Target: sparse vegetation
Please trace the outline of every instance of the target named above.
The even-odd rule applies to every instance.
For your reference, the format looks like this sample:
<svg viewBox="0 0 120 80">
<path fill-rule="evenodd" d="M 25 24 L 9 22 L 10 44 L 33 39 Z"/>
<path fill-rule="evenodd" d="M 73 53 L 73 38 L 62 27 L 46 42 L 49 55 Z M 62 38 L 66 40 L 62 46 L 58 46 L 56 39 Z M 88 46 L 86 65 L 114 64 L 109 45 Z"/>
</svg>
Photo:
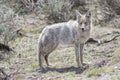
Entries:
<svg viewBox="0 0 120 80">
<path fill-rule="evenodd" d="M 61 22 L 69 20 L 72 16 L 73 17 L 72 9 L 73 3 L 69 0 L 40 0 L 38 1 L 38 5 L 40 8 L 42 13 L 46 13 L 49 20 L 53 20 L 55 22 Z"/>
<path fill-rule="evenodd" d="M 113 77 L 109 80 L 120 80 L 120 77 Z"/>
<path fill-rule="evenodd" d="M 39 34 L 48 23 L 59 22 L 67 21 L 70 19 L 75 19 L 75 9 L 79 9 L 81 13 L 84 13 L 89 7 L 93 14 L 92 13 L 93 21 L 93 32 L 91 33 L 91 37 L 95 38 L 97 40 L 108 40 L 115 36 L 120 34 L 120 29 L 119 31 L 120 25 L 120 0 L 90 0 L 92 4 L 87 4 L 84 2 L 85 0 L 1 0 L 0 3 L 0 45 L 1 43 L 8 46 L 15 51 L 14 52 L 13 54 L 5 54 L 8 53 L 0 49 L 0 69 L 1 69 L 9 76 L 5 76 L 0 70 L 0 80 L 3 79 L 7 78 L 9 80 L 120 80 L 120 37 L 118 37 L 114 40 L 108 43 L 106 43 L 99 45 L 92 43 L 86 43 L 85 47 L 84 48 L 84 63 L 89 66 L 83 70 L 79 68 L 77 68 L 77 65 L 75 59 L 75 55 L 74 48 L 70 46 L 60 46 L 54 51 L 50 54 L 49 58 L 48 58 L 51 66 L 47 68 L 45 64 L 46 69 L 46 73 L 38 73 L 36 72 L 39 67 L 38 63 L 37 42 Z M 80 1 L 80 3 L 76 3 L 79 2 Z"/>
<path fill-rule="evenodd" d="M 119 3 L 120 5 L 120 0 L 106 0 L 107 3 L 112 10 L 115 11 L 116 14 L 119 15 L 120 15 L 120 7 Z"/>
<path fill-rule="evenodd" d="M 88 70 L 87 70 L 85 74 L 89 77 L 96 76 L 102 76 L 102 74 L 107 74 L 112 75 L 115 71 L 115 69 L 111 69 L 113 68 L 109 69 L 105 67 L 103 68 L 99 68 Z"/>
<path fill-rule="evenodd" d="M 97 76 L 101 75 L 101 74 L 106 72 L 105 69 L 99 68 L 100 69 L 95 69 L 87 71 L 87 73 L 86 73 L 88 77 L 95 76 L 99 75 Z"/>
</svg>

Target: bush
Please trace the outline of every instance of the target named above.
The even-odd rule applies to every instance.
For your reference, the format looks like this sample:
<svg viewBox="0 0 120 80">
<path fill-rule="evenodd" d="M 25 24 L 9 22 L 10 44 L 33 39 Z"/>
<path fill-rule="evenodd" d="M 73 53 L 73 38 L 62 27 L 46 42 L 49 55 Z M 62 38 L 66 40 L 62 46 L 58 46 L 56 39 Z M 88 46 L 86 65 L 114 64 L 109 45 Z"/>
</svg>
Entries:
<svg viewBox="0 0 120 80">
<path fill-rule="evenodd" d="M 17 23 L 14 22 L 14 18 L 16 14 L 14 12 L 7 4 L 8 3 L 4 2 L 4 0 L 2 0 L 0 3 L 4 3 L 0 5 L 0 43 L 3 43 L 7 45 L 9 41 L 13 40 L 15 38 L 16 34 L 14 31 L 16 26 L 14 25 Z"/>
<path fill-rule="evenodd" d="M 112 8 L 113 11 L 115 11 L 117 15 L 120 15 L 120 0 L 106 0 L 106 1 L 110 8 Z"/>
<path fill-rule="evenodd" d="M 0 5 L 0 20 L 1 24 L 3 22 L 11 21 L 14 15 L 14 14 L 13 10 L 9 7 L 5 5 Z"/>
<path fill-rule="evenodd" d="M 71 0 L 73 4 L 74 7 L 78 7 L 78 6 L 82 5 L 82 6 L 86 4 L 86 0 Z"/>
<path fill-rule="evenodd" d="M 55 22 L 61 22 L 66 21 L 72 17 L 72 12 L 71 12 L 73 4 L 72 3 L 70 0 L 39 0 L 38 3 L 38 5 L 39 7 L 42 12 L 47 14 L 48 16 L 47 17 L 49 20 L 53 20 Z"/>
<path fill-rule="evenodd" d="M 9 41 L 13 40 L 16 34 L 16 33 L 13 32 L 13 29 L 10 28 L 5 26 L 6 25 L 1 25 L 0 23 L 0 42 L 1 42 L 7 45 Z"/>
<path fill-rule="evenodd" d="M 17 13 L 21 15 L 22 14 L 24 14 L 32 12 L 34 10 L 35 6 L 34 0 L 33 1 L 33 2 L 30 0 L 16 0 L 16 4 L 15 2 L 13 8 L 15 11 L 15 13 Z"/>
<path fill-rule="evenodd" d="M 120 15 L 120 0 L 99 0 L 100 4 L 100 5 L 104 5 L 102 7 L 106 10 L 110 12 L 115 14 Z"/>
</svg>

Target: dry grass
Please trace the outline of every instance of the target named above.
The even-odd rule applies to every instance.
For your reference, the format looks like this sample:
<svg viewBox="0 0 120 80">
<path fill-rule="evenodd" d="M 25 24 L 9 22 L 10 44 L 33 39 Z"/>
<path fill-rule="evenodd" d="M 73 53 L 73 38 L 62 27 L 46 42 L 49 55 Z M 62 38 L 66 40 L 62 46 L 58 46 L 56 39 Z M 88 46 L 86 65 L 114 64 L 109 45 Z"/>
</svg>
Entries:
<svg viewBox="0 0 120 80">
<path fill-rule="evenodd" d="M 75 58 L 75 54 L 74 47 L 68 46 L 59 46 L 56 50 L 51 53 L 49 57 L 49 61 L 51 65 L 50 68 L 45 68 L 48 70 L 44 73 L 37 73 L 36 69 L 37 71 L 38 67 L 39 69 L 38 62 L 37 43 L 38 37 L 43 28 L 47 25 L 46 22 L 44 15 L 42 15 L 36 16 L 33 12 L 32 14 L 26 15 L 20 15 L 16 16 L 14 22 L 16 23 L 16 27 L 21 28 L 26 32 L 24 33 L 29 33 L 30 35 L 30 37 L 21 37 L 17 38 L 9 43 L 11 47 L 15 50 L 15 53 L 14 53 L 10 55 L 5 54 L 5 59 L 1 61 L 0 62 L 0 67 L 3 67 L 5 72 L 9 75 L 10 74 L 11 74 L 10 79 L 13 80 L 119 80 L 120 78 L 119 76 L 120 72 L 120 52 L 120 44 L 119 37 L 115 40 L 109 43 L 106 43 L 98 46 L 97 44 L 86 44 L 84 50 L 84 64 L 85 62 L 87 66 L 89 65 L 90 66 L 83 70 L 77 68 L 77 64 Z M 115 35 L 111 35 L 103 36 L 105 34 L 111 33 L 114 31 L 119 31 L 120 33 L 120 30 L 112 27 L 106 26 L 108 27 L 101 26 L 103 27 L 97 26 L 93 26 L 93 31 L 91 35 L 91 37 L 93 37 L 97 39 L 109 39 Z M 1 74 L 0 74 L 1 77 L 3 75 Z M 44 65 L 46 67 L 45 62 Z"/>
<path fill-rule="evenodd" d="M 47 72 L 45 73 L 38 73 L 35 71 L 39 68 L 38 63 L 37 44 L 38 37 L 41 30 L 45 24 L 42 25 L 37 25 L 39 24 L 43 24 L 40 22 L 36 25 L 38 26 L 33 25 L 36 23 L 31 24 L 31 23 L 28 18 L 30 17 L 30 21 L 34 20 L 36 18 L 32 16 L 32 19 L 30 14 L 29 17 L 26 18 L 27 22 L 27 24 L 26 25 L 22 25 L 24 30 L 27 32 L 31 33 L 32 35 L 29 39 L 29 37 L 16 38 L 15 41 L 13 41 L 10 43 L 14 49 L 16 53 L 15 53 L 11 55 L 13 56 L 8 59 L 6 56 L 5 60 L 1 61 L 0 64 L 1 67 L 4 67 L 5 72 L 8 74 L 15 73 L 11 78 L 15 80 L 38 80 L 36 79 L 45 80 L 71 80 L 69 79 L 76 80 L 96 80 L 98 76 L 99 78 L 99 80 L 103 80 L 104 77 L 105 79 L 106 80 L 111 79 L 115 80 L 119 79 L 119 67 L 120 63 L 118 63 L 119 57 L 119 45 L 120 47 L 119 40 L 118 40 L 98 46 L 95 44 L 87 44 L 85 45 L 84 54 L 84 64 L 85 62 L 88 66 L 89 64 L 89 68 L 82 70 L 78 69 L 76 64 L 75 57 L 74 47 L 63 46 L 59 46 L 56 50 L 51 53 L 49 57 L 49 61 L 51 65 Z M 108 28 L 102 27 L 104 28 L 99 27 L 93 28 L 93 31 L 92 36 L 96 38 L 97 39 L 99 39 L 104 38 L 100 36 L 102 35 L 113 31 L 119 31 L 119 30 L 111 28 L 110 27 L 108 31 Z M 105 63 L 102 61 L 104 60 L 108 61 Z M 45 62 L 44 65 L 46 68 Z M 107 38 L 105 37 L 104 37 L 105 39 Z M 114 77 L 115 75 L 116 77 L 116 78 Z M 23 23 L 25 22 L 20 22 Z"/>
</svg>

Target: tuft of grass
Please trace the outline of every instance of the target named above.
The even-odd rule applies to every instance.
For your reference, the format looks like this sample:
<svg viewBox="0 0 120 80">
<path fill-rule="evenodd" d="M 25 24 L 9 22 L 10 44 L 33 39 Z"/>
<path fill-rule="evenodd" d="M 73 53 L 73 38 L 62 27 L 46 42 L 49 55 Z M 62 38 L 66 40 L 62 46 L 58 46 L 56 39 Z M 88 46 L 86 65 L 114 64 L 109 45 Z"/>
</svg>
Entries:
<svg viewBox="0 0 120 80">
<path fill-rule="evenodd" d="M 38 65 L 34 64 L 31 64 L 31 67 L 34 69 L 38 69 L 39 68 Z"/>
<path fill-rule="evenodd" d="M 86 71 L 86 75 L 89 77 L 102 74 L 102 73 L 106 73 L 112 75 L 115 71 L 115 69 L 111 69 L 107 67 L 102 68 L 94 69 Z"/>
<path fill-rule="evenodd" d="M 114 56 L 112 56 L 111 61 L 108 62 L 107 65 L 108 66 L 115 64 L 115 63 L 119 62 L 120 58 L 120 48 L 117 48 L 114 54 Z"/>
<path fill-rule="evenodd" d="M 73 4 L 72 3 L 70 0 L 47 0 L 46 2 L 43 0 L 39 0 L 38 3 L 39 9 L 40 7 L 41 12 L 50 14 L 48 15 L 48 19 L 53 20 L 55 22 L 60 22 L 69 20 L 73 15 L 74 14 L 70 14 L 73 12 L 71 12 Z M 68 14 L 70 15 L 67 15 Z"/>
<path fill-rule="evenodd" d="M 108 62 L 107 65 L 108 66 L 115 64 L 116 61 L 114 57 L 113 59 L 110 59 L 112 60 Z"/>
<path fill-rule="evenodd" d="M 89 77 L 103 73 L 105 73 L 106 72 L 104 68 L 98 68 L 100 69 L 95 69 L 87 71 L 86 73 L 88 77 Z"/>
<path fill-rule="evenodd" d="M 116 70 L 111 68 L 111 70 L 109 67 L 107 70 L 106 68 L 106 73 L 110 74 L 111 76 L 115 71 Z"/>
<path fill-rule="evenodd" d="M 113 78 L 109 79 L 110 80 L 120 80 L 120 77 L 111 77 Z"/>
</svg>

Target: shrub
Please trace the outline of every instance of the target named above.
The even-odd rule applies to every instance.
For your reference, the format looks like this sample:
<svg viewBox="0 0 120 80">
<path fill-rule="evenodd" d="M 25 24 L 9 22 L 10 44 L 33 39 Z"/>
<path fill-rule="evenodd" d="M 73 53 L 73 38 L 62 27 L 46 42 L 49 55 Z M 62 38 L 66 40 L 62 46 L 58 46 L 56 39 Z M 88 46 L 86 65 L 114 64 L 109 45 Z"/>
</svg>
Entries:
<svg viewBox="0 0 120 80">
<path fill-rule="evenodd" d="M 110 8 L 112 8 L 113 11 L 115 11 L 117 15 L 120 15 L 120 0 L 106 0 L 106 1 Z"/>
<path fill-rule="evenodd" d="M 5 44 L 6 44 L 11 40 L 13 35 L 15 35 L 12 33 L 14 26 L 13 28 L 14 22 L 13 17 L 15 16 L 14 11 L 7 5 L 8 4 L 3 1 L 0 2 L 2 2 L 4 3 L 0 5 L 0 41 Z"/>
<path fill-rule="evenodd" d="M 101 11 L 104 17 L 101 21 L 99 21 L 100 24 L 104 24 L 105 23 L 106 25 L 106 22 L 108 27 L 109 26 L 119 28 L 119 24 L 120 16 L 119 18 L 120 12 L 120 7 L 119 3 L 120 5 L 120 0 L 99 0 L 99 3 Z M 101 7 L 101 5 L 102 5 L 102 6 Z M 110 25 L 108 25 L 108 24 L 109 24 Z"/>
<path fill-rule="evenodd" d="M 100 5 L 104 5 L 100 7 L 102 7 L 105 11 L 107 11 L 108 14 L 111 14 L 117 15 L 115 14 L 120 15 L 120 0 L 99 0 Z M 110 13 L 108 13 L 108 12 L 109 12 Z"/>
<path fill-rule="evenodd" d="M 13 39 L 16 34 L 12 32 L 14 31 L 8 27 L 4 26 L 6 25 L 1 25 L 0 23 L 0 39 L 1 37 L 0 41 L 5 44 L 8 44 L 9 41 L 13 40 Z"/>
<path fill-rule="evenodd" d="M 72 12 L 71 12 L 73 4 L 72 3 L 70 0 L 39 0 L 38 3 L 38 5 L 42 12 L 48 14 L 47 18 L 50 20 L 53 20 L 55 22 L 61 22 L 66 21 L 72 17 Z"/>
<path fill-rule="evenodd" d="M 25 14 L 30 12 L 34 10 L 35 6 L 34 0 L 33 1 L 31 0 L 16 0 L 16 4 L 15 2 L 13 8 L 15 11 L 15 12 L 21 15 L 21 14 Z"/>
</svg>

